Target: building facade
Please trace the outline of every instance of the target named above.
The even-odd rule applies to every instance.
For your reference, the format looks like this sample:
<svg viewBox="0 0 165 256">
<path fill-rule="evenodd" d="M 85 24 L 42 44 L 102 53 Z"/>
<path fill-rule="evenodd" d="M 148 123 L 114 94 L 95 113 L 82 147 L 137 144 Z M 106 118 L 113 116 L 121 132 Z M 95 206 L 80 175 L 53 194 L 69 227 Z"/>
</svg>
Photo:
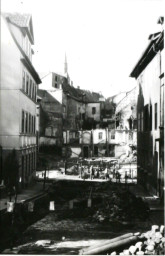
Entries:
<svg viewBox="0 0 165 256">
<path fill-rule="evenodd" d="M 145 186 L 151 191 L 155 194 L 162 198 L 164 194 L 164 69 L 164 32 L 163 30 L 160 32 L 149 36 L 150 42 L 144 53 L 136 65 L 131 73 L 131 77 L 133 77 L 137 79 L 139 89 L 137 107 L 137 117 L 138 121 L 137 134 L 137 150 L 138 172 L 138 181 Z M 164 20 L 163 17 L 161 22 Z"/>
<path fill-rule="evenodd" d="M 63 139 L 62 132 L 62 105 L 53 97 L 45 90 L 40 90 L 39 88 L 38 92 L 38 96 L 40 97 L 40 110 L 39 131 L 39 142 L 40 148 L 43 146 L 48 145 L 52 146 L 50 145 L 62 146 Z"/>
<path fill-rule="evenodd" d="M 129 146 L 130 145 L 136 148 L 137 144 L 137 132 L 134 130 L 130 131 L 130 130 L 114 130 L 106 128 L 107 129 L 102 129 L 82 130 L 80 131 L 79 140 L 79 144 L 81 148 L 81 156 L 84 157 L 116 157 L 120 158 L 123 155 L 127 153 L 127 150 Z"/>
<path fill-rule="evenodd" d="M 38 84 L 42 82 L 32 64 L 32 57 L 33 51 L 31 47 L 34 43 L 33 27 L 31 15 L 25 14 L 20 14 L 2 14 L 1 21 L 1 78 L 0 101 L 0 144 L 2 148 L 2 159 L 4 164 L 7 155 L 15 148 L 18 163 L 19 165 L 19 181 L 22 186 L 29 183 L 36 171 L 36 110 L 37 92 Z M 3 175 L 5 172 L 5 166 L 3 163 Z"/>
<path fill-rule="evenodd" d="M 137 129 L 137 102 L 138 88 L 136 85 L 136 87 L 131 90 L 132 91 L 127 92 L 125 96 L 116 106 L 115 117 L 116 125 L 116 129 L 124 129 L 128 130 Z"/>
</svg>

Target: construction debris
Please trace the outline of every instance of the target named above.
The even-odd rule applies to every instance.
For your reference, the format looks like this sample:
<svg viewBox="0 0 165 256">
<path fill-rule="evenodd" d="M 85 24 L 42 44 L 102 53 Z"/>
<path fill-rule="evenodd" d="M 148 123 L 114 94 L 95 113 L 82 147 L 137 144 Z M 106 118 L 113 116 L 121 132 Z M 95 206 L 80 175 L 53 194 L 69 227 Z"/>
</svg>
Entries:
<svg viewBox="0 0 165 256">
<path fill-rule="evenodd" d="M 107 240 L 103 242 L 99 242 L 96 244 L 85 249 L 80 250 L 79 253 L 79 254 L 84 255 L 84 254 L 87 255 L 99 254 L 99 253 L 103 252 L 108 249 L 109 250 L 111 248 L 115 248 L 116 245 L 120 244 L 121 240 L 123 242 L 127 241 L 125 240 L 130 241 L 128 240 L 134 236 L 133 233 L 129 233 L 109 240 Z"/>
<path fill-rule="evenodd" d="M 153 225 L 151 229 L 151 230 L 141 234 L 142 235 L 138 238 L 142 241 L 135 243 L 137 244 L 132 245 L 128 248 L 123 250 L 122 252 L 118 252 L 118 253 L 115 251 L 109 254 L 112 255 L 165 255 L 165 233 L 163 224 L 162 226 Z"/>
<path fill-rule="evenodd" d="M 65 213 L 61 214 L 64 219 L 66 214 L 66 218 L 89 218 L 91 222 L 106 223 L 112 224 L 117 223 L 122 225 L 133 224 L 137 221 L 144 221 L 148 219 L 149 215 L 149 205 L 140 198 L 138 198 L 128 191 L 120 188 L 114 188 L 110 192 L 110 187 L 105 187 L 100 190 L 99 189 L 100 186 L 92 192 L 92 195 L 90 195 L 90 192 L 85 194 L 83 198 L 78 197 L 74 199 L 74 207 L 67 210 L 67 214 Z M 89 197 L 90 201 L 92 207 L 88 207 Z"/>
<path fill-rule="evenodd" d="M 122 223 L 134 221 L 136 219 L 141 220 L 145 220 L 148 218 L 149 214 L 149 208 L 147 204 L 143 202 L 144 201 L 140 198 L 135 197 L 131 192 L 127 191 L 123 191 L 119 190 L 121 191 L 113 191 L 111 196 L 104 198 L 103 202 L 99 205 L 98 204 L 97 210 L 93 216 L 94 219 L 100 222 L 106 222 L 104 221 L 112 222 L 119 221 Z"/>
</svg>

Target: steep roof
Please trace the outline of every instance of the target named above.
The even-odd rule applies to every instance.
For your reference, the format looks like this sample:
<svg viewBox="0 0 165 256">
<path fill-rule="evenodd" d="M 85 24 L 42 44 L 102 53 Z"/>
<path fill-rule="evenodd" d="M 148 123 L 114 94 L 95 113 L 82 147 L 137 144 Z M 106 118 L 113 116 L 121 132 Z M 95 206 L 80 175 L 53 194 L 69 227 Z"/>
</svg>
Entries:
<svg viewBox="0 0 165 256">
<path fill-rule="evenodd" d="M 27 33 L 32 43 L 34 43 L 33 35 L 32 22 L 32 18 L 30 14 L 26 14 L 29 15 L 29 19 L 25 14 L 25 21 L 21 23 L 21 20 L 20 22 L 16 22 L 17 19 L 16 18 L 17 16 L 21 16 L 23 21 L 24 14 L 20 14 L 2 13 L 2 16 L 6 21 L 8 25 L 8 28 L 14 41 L 21 53 L 23 58 L 20 59 L 30 73 L 38 84 L 42 83 L 41 82 L 41 80 L 38 74 L 33 66 L 31 61 L 27 55 L 26 55 L 15 34 L 13 31 L 13 30 L 9 24 L 11 23 L 19 27 L 21 31 L 23 34 Z M 28 21 L 26 20 L 29 20 L 29 26 L 27 27 L 23 27 L 21 26 L 28 23 Z M 14 18 L 15 16 L 15 20 Z M 21 24 L 23 25 L 20 25 Z"/>
<path fill-rule="evenodd" d="M 46 102 L 50 102 L 55 103 L 59 105 L 61 105 L 59 101 L 58 101 L 46 90 L 38 89 L 37 92 L 38 96 L 42 98 L 42 101 Z"/>
<path fill-rule="evenodd" d="M 155 37 L 153 33 L 153 37 L 150 36 L 151 40 L 137 63 L 133 69 L 130 75 L 130 77 L 132 77 L 137 78 L 140 74 L 147 66 L 152 60 L 158 52 L 158 51 L 163 49 L 164 47 L 164 31 L 160 32 L 162 33 L 158 33 L 154 34 L 156 35 Z"/>
<path fill-rule="evenodd" d="M 26 14 L 14 13 L 6 13 L 6 16 L 8 16 L 9 20 L 16 25 L 20 27 L 28 27 L 31 16 L 30 14 Z"/>
<path fill-rule="evenodd" d="M 68 84 L 67 80 L 65 79 L 62 86 L 63 86 L 63 89 L 64 93 L 68 94 L 70 97 L 74 98 L 79 101 L 82 101 L 83 99 L 83 102 L 91 103 L 95 103 L 100 102 L 99 99 L 103 96 L 100 94 L 95 92 L 91 92 L 87 90 L 81 90 L 83 89 L 76 88 Z"/>
<path fill-rule="evenodd" d="M 6 19 L 7 17 L 8 21 L 17 26 L 21 28 L 22 29 L 26 30 L 27 33 L 32 44 L 34 44 L 34 36 L 33 31 L 32 16 L 31 14 L 27 14 L 13 13 L 4 13 L 2 14 Z M 24 32 L 26 31 L 21 31 Z"/>
</svg>

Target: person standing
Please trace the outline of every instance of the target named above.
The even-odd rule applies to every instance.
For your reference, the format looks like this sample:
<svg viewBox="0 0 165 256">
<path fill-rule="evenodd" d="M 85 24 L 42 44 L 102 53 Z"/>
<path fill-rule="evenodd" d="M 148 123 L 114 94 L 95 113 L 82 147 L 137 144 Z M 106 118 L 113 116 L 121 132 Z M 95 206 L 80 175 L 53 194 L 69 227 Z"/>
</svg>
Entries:
<svg viewBox="0 0 165 256">
<path fill-rule="evenodd" d="M 99 172 L 100 168 L 98 166 L 97 171 L 97 178 L 99 178 Z"/>
<path fill-rule="evenodd" d="M 92 181 L 92 172 L 93 166 L 91 164 L 90 169 L 90 178 Z"/>
</svg>

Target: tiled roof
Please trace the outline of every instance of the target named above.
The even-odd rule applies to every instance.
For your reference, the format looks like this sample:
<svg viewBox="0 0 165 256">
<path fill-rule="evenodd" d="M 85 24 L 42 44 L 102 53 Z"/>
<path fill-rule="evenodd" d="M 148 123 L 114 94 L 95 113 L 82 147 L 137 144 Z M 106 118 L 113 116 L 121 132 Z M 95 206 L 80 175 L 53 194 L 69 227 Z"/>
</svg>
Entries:
<svg viewBox="0 0 165 256">
<path fill-rule="evenodd" d="M 55 99 L 49 92 L 50 91 L 39 89 L 37 91 L 38 96 L 42 98 L 42 101 L 46 102 L 50 102 L 55 103 L 59 105 L 61 105 L 60 102 Z"/>
<path fill-rule="evenodd" d="M 67 80 L 64 80 L 63 85 L 63 89 L 65 94 L 66 93 L 70 95 L 70 96 L 76 98 L 81 101 L 82 101 L 82 95 L 85 94 L 84 98 L 83 96 L 83 101 L 86 102 L 99 102 L 99 98 L 103 97 L 100 94 L 95 92 L 91 92 L 87 90 L 83 90 L 78 88 L 76 88 L 72 86 L 67 83 Z"/>
<path fill-rule="evenodd" d="M 10 22 L 11 22 L 16 25 L 20 27 L 28 27 L 30 19 L 31 19 L 31 15 L 29 14 L 12 13 L 6 13 L 3 15 L 7 18 L 9 18 Z"/>
</svg>

